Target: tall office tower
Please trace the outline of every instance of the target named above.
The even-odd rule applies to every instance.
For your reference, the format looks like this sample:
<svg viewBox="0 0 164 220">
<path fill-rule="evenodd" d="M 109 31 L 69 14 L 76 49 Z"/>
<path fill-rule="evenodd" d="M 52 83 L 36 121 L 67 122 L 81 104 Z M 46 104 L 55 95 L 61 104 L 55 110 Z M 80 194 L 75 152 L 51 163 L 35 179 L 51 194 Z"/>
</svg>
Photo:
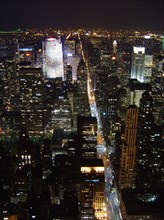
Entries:
<svg viewBox="0 0 164 220">
<path fill-rule="evenodd" d="M 80 148 L 81 154 L 81 200 L 80 198 L 81 204 L 81 219 L 96 219 L 102 217 L 104 217 L 105 213 L 104 212 L 104 169 L 103 162 L 101 159 L 97 159 L 97 122 L 96 118 L 92 117 L 90 117 L 78 116 L 78 120 L 77 125 L 78 125 L 77 132 L 79 139 L 78 137 L 79 142 L 78 145 L 81 149 Z"/>
<path fill-rule="evenodd" d="M 36 178 L 39 174 L 41 177 L 41 170 L 38 166 L 38 161 L 40 164 L 40 146 L 37 144 L 35 144 L 29 140 L 29 135 L 26 129 L 22 129 L 20 133 L 18 144 L 17 152 L 18 156 L 18 162 L 17 173 L 16 171 L 14 182 L 15 180 L 15 194 L 18 200 L 17 201 L 21 200 L 19 201 L 25 202 L 27 198 L 27 194 L 33 187 L 33 193 L 34 191 L 34 183 L 36 179 Z M 35 192 L 36 192 L 40 191 L 41 187 L 41 185 L 39 181 L 37 183 L 37 188 Z M 37 174 L 36 176 L 35 169 L 37 166 Z"/>
<path fill-rule="evenodd" d="M 4 109 L 4 106 L 7 101 L 8 97 L 8 91 L 6 91 L 6 86 L 8 89 L 7 84 L 7 73 L 5 67 L 3 63 L 1 63 L 0 66 L 0 112 L 2 113 Z"/>
<path fill-rule="evenodd" d="M 70 83 L 72 83 L 72 69 L 71 65 L 67 65 L 66 68 L 66 80 L 69 86 Z"/>
<path fill-rule="evenodd" d="M 144 66 L 145 64 L 144 73 L 144 82 L 146 83 L 150 83 L 151 81 L 152 75 L 153 61 L 153 55 L 145 55 L 145 62 Z"/>
<path fill-rule="evenodd" d="M 53 133 L 52 122 L 52 115 L 54 115 L 54 105 L 57 100 L 58 105 L 59 104 L 58 100 L 64 99 L 66 98 L 66 94 L 64 86 L 64 82 L 63 82 L 61 77 L 58 77 L 58 78 L 46 80 L 44 84 L 44 128 L 46 133 L 51 135 Z"/>
<path fill-rule="evenodd" d="M 70 39 L 66 39 L 66 41 L 64 43 L 64 60 L 65 66 L 71 65 L 72 67 L 72 78 L 75 82 L 77 79 L 77 70 L 79 63 L 81 59 L 81 54 L 76 53 L 76 44 L 75 40 Z"/>
<path fill-rule="evenodd" d="M 99 107 L 100 111 L 101 112 L 105 112 L 106 96 L 108 88 L 108 74 L 109 74 L 107 69 L 109 68 L 104 69 L 102 68 L 98 68 L 95 73 L 94 78 L 94 91 L 96 98 L 97 106 Z"/>
<path fill-rule="evenodd" d="M 138 125 L 138 141 L 137 166 L 138 170 L 137 175 L 137 183 L 139 187 L 148 188 L 152 187 L 159 178 L 159 176 L 162 176 L 161 160 L 162 152 L 162 130 L 160 126 L 156 126 L 154 122 L 153 111 L 153 99 L 151 95 L 150 95 L 148 91 L 145 91 L 142 95 L 140 102 L 139 120 Z"/>
<path fill-rule="evenodd" d="M 110 127 L 109 131 L 110 135 L 110 149 L 114 151 L 112 152 L 115 153 L 116 147 L 116 143 L 115 145 L 116 141 L 116 133 L 117 133 L 121 131 L 121 118 L 117 117 L 114 118 L 114 119 L 110 121 Z"/>
<path fill-rule="evenodd" d="M 103 161 L 99 159 L 95 160 L 83 161 L 81 167 L 81 191 L 80 195 L 81 211 L 81 219 L 106 219 L 105 203 L 104 188 L 104 170 Z"/>
<path fill-rule="evenodd" d="M 18 72 L 19 81 L 20 99 L 20 107 L 22 118 L 22 125 L 29 131 L 30 135 L 42 133 L 43 129 L 43 82 L 42 78 L 43 78 L 42 74 L 42 70 L 39 68 L 20 68 Z"/>
<path fill-rule="evenodd" d="M 108 120 L 107 118 L 108 122 L 109 122 L 115 118 L 117 114 L 118 104 L 118 96 L 116 95 L 108 95 L 107 98 L 107 116 Z"/>
<path fill-rule="evenodd" d="M 130 79 L 136 79 L 141 82 L 145 81 L 144 80 L 144 71 L 145 55 L 145 47 L 133 47 L 132 61 L 131 66 L 131 74 Z"/>
<path fill-rule="evenodd" d="M 153 98 L 154 102 L 153 107 L 153 113 L 155 121 L 155 123 L 158 125 L 162 125 L 163 127 L 163 118 L 164 106 L 163 102 L 164 104 L 162 89 L 158 86 L 157 85 L 157 84 L 153 85 L 152 86 L 152 90 L 151 94 Z"/>
<path fill-rule="evenodd" d="M 49 123 L 51 129 L 59 128 L 64 130 L 64 132 L 69 133 L 71 132 L 72 124 L 72 117 L 71 106 L 68 99 L 63 96 L 58 97 L 60 98 L 54 100 L 54 105 L 53 109 L 51 113 L 51 119 Z"/>
<path fill-rule="evenodd" d="M 66 61 L 67 65 L 71 65 L 72 67 L 72 77 L 75 82 L 77 79 L 77 71 L 79 63 L 81 60 L 81 55 L 73 54 L 67 54 Z"/>
<path fill-rule="evenodd" d="M 53 109 L 54 103 L 54 99 L 56 98 L 56 94 L 55 89 L 56 89 L 55 80 L 53 79 L 49 79 L 44 82 L 44 90 L 43 99 L 44 113 L 43 111 L 44 117 L 44 131 L 50 133 L 48 132 L 52 129 L 48 126 L 48 122 L 49 122 L 51 117 L 51 113 Z"/>
<path fill-rule="evenodd" d="M 13 99 L 15 94 L 16 94 L 17 90 L 17 80 L 16 65 L 14 61 L 10 60 L 6 60 L 6 61 L 0 64 L 0 101 L 1 99 L 0 103 L 1 107 L 3 106 L 6 110 L 10 111 L 12 108 L 11 100 Z"/>
<path fill-rule="evenodd" d="M 16 100 L 16 95 L 18 91 L 16 90 L 18 90 L 16 66 L 15 62 L 12 60 L 6 60 L 0 64 L 0 114 L 0 126 L 1 134 L 7 135 L 9 137 L 16 137 L 16 133 L 18 136 L 18 133 L 20 129 L 21 121 L 19 100 Z"/>
<path fill-rule="evenodd" d="M 92 117 L 78 116 L 77 121 L 77 133 L 82 139 L 82 159 L 93 159 L 97 158 L 97 121 L 95 117 Z"/>
<path fill-rule="evenodd" d="M 106 137 L 110 134 L 108 133 L 112 130 L 110 130 L 110 126 L 113 122 L 117 115 L 118 105 L 118 96 L 116 95 L 112 95 L 106 94 L 106 103 L 104 105 L 104 110 L 101 115 L 103 127 L 104 129 L 104 134 Z"/>
<path fill-rule="evenodd" d="M 51 174 L 52 170 L 52 156 L 51 143 L 49 139 L 45 139 L 43 144 L 42 146 L 41 153 L 42 161 L 41 159 L 42 167 L 42 179 L 45 179 Z"/>
<path fill-rule="evenodd" d="M 142 97 L 140 101 L 139 122 L 138 127 L 138 159 L 137 157 L 138 164 L 137 168 L 138 168 L 137 180 L 137 184 L 139 185 L 141 184 L 143 188 L 147 187 L 147 189 L 150 185 L 150 179 L 147 177 L 150 175 L 146 175 L 150 172 L 150 166 L 151 150 L 152 138 L 154 127 L 154 118 L 152 113 L 153 111 L 153 99 L 150 95 L 148 91 L 145 91 L 142 95 Z"/>
<path fill-rule="evenodd" d="M 123 138 L 123 142 L 121 152 L 121 164 L 119 176 L 119 187 L 122 188 L 133 188 L 135 187 L 136 169 L 136 161 L 137 137 L 138 116 L 138 108 L 135 106 L 129 106 L 129 107 L 127 110 L 125 122 L 125 132 Z"/>
<path fill-rule="evenodd" d="M 79 64 L 78 70 L 77 81 L 76 93 L 74 95 L 74 113 L 76 118 L 76 115 L 89 116 L 90 116 L 90 109 L 88 97 L 87 88 L 87 69 L 85 64 L 82 60 Z M 75 125 L 76 127 L 76 122 Z"/>
<path fill-rule="evenodd" d="M 43 67 L 44 77 L 49 79 L 58 77 L 62 77 L 64 80 L 64 69 L 63 58 L 63 54 L 62 43 L 60 39 L 53 38 L 49 38 L 43 42 Z"/>
<path fill-rule="evenodd" d="M 164 146 L 163 131 L 163 127 L 155 124 L 153 128 L 153 133 L 151 136 L 151 143 L 152 141 L 151 148 L 151 157 L 149 161 L 149 164 L 151 168 L 152 172 L 152 178 L 150 178 L 151 182 L 152 189 L 153 188 L 155 184 L 158 188 L 163 187 L 164 177 L 164 171 L 163 166 L 164 168 L 163 161 L 163 156 Z"/>
</svg>

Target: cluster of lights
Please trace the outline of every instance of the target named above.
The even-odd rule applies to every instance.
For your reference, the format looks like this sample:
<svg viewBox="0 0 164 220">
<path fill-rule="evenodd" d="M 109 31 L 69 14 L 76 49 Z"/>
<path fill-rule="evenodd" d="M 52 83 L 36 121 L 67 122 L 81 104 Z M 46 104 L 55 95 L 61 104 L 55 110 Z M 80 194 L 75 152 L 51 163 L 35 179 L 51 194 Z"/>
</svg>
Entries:
<svg viewBox="0 0 164 220">
<path fill-rule="evenodd" d="M 103 173 L 104 171 L 104 167 L 81 167 L 81 172 L 84 173 L 93 173 L 91 172 L 99 173 Z"/>
</svg>

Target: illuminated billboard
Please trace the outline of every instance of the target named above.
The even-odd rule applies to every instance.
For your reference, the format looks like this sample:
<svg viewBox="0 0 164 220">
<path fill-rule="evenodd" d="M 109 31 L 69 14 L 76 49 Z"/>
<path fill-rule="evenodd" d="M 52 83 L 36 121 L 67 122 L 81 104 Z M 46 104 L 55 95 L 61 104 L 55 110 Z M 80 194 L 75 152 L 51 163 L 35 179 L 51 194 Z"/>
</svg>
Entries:
<svg viewBox="0 0 164 220">
<path fill-rule="evenodd" d="M 53 38 L 49 38 L 44 42 L 43 43 L 43 67 L 44 77 L 47 78 L 53 78 L 60 77 L 64 78 L 64 74 L 63 57 L 63 53 L 62 44 L 60 39 Z"/>
</svg>

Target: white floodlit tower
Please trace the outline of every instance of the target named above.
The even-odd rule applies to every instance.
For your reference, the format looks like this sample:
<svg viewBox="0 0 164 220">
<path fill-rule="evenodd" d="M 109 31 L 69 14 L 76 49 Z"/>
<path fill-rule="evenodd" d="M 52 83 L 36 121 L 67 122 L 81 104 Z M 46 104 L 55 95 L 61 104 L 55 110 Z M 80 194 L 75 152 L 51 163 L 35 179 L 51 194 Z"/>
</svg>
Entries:
<svg viewBox="0 0 164 220">
<path fill-rule="evenodd" d="M 144 80 L 144 72 L 145 56 L 145 47 L 133 47 L 132 63 L 131 68 L 131 76 L 130 78 L 132 79 L 136 79 L 141 82 L 145 81 Z"/>
<path fill-rule="evenodd" d="M 113 42 L 113 53 L 116 53 L 117 49 L 117 43 L 115 39 Z"/>
<path fill-rule="evenodd" d="M 53 38 L 49 38 L 44 42 L 43 43 L 43 67 L 44 77 L 47 78 L 51 78 L 62 77 L 64 80 L 64 71 L 63 58 L 63 54 L 62 43 L 60 39 Z"/>
</svg>

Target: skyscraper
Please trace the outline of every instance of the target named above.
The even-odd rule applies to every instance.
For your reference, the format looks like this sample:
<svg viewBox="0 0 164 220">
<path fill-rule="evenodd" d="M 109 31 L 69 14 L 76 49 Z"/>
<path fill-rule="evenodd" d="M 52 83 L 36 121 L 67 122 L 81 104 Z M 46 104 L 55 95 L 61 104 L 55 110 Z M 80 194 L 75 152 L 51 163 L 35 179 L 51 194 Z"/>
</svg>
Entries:
<svg viewBox="0 0 164 220">
<path fill-rule="evenodd" d="M 43 87 L 42 74 L 42 70 L 39 68 L 21 68 L 18 73 L 19 79 L 20 105 L 22 120 L 22 124 L 31 134 L 36 132 L 38 133 L 43 131 Z"/>
<path fill-rule="evenodd" d="M 136 79 L 141 82 L 145 81 L 144 80 L 144 70 L 145 54 L 145 47 L 133 47 L 132 61 L 131 68 L 131 74 L 130 78 L 132 79 Z"/>
<path fill-rule="evenodd" d="M 104 206 L 104 169 L 103 162 L 101 159 L 97 159 L 97 121 L 95 117 L 89 117 L 79 116 L 78 119 L 78 127 L 77 132 L 79 136 L 81 139 L 79 137 L 79 142 L 78 147 L 81 147 L 81 219 L 99 219 L 105 217 Z"/>
<path fill-rule="evenodd" d="M 63 54 L 62 43 L 60 39 L 53 38 L 49 38 L 44 42 L 43 43 L 43 67 L 44 77 L 47 78 L 51 78 L 62 77 L 64 80 L 64 69 L 63 58 Z"/>
<path fill-rule="evenodd" d="M 145 61 L 144 76 L 144 82 L 146 83 L 150 83 L 151 81 L 152 75 L 153 61 L 153 55 L 145 55 Z"/>
<path fill-rule="evenodd" d="M 163 147 L 162 138 L 162 128 L 154 123 L 153 108 L 153 101 L 154 101 L 152 97 L 147 90 L 142 95 L 142 97 L 140 101 L 140 107 L 138 125 L 138 137 L 137 166 L 137 183 L 139 187 L 146 188 L 154 187 L 156 183 L 162 181 L 162 150 L 163 152 L 162 145 Z"/>
<path fill-rule="evenodd" d="M 85 159 L 93 159 L 97 158 L 97 121 L 95 117 L 92 117 L 78 116 L 77 122 L 78 121 L 77 125 L 78 125 L 77 130 L 78 136 L 79 134 L 82 138 L 82 158 Z"/>
<path fill-rule="evenodd" d="M 88 99 L 87 90 L 87 69 L 85 64 L 82 60 L 79 64 L 78 68 L 77 81 L 77 87 L 76 92 L 74 96 L 74 114 L 77 115 L 86 116 L 90 116 L 90 108 Z M 75 123 L 76 125 L 76 122 Z"/>
<path fill-rule="evenodd" d="M 135 168 L 136 158 L 136 154 L 137 142 L 136 144 L 137 136 L 138 116 L 138 109 L 137 107 L 133 105 L 134 106 L 129 106 L 129 107 L 126 114 L 125 127 L 125 132 L 123 138 L 123 142 L 121 156 L 121 165 L 119 177 L 119 182 L 120 188 L 134 188 L 135 186 L 135 179 L 136 173 Z"/>
</svg>

